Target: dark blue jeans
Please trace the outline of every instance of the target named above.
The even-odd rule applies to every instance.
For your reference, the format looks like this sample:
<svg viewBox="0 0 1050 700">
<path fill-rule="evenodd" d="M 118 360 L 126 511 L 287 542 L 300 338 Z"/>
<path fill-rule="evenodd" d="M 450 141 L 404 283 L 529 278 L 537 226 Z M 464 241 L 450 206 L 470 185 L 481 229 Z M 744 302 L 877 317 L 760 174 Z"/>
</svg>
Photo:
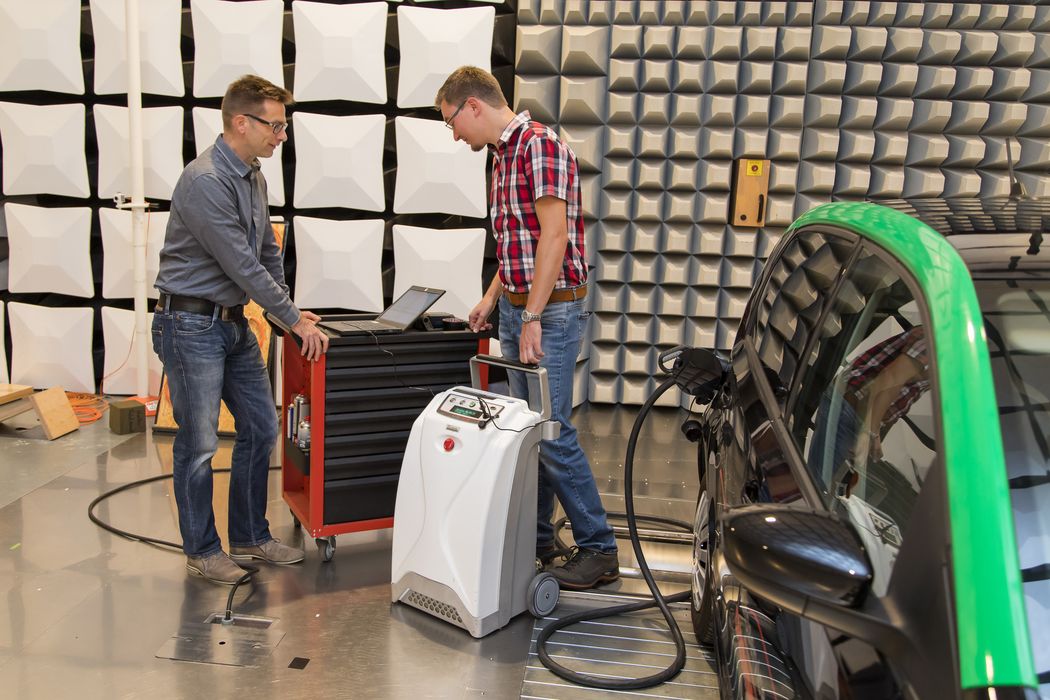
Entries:
<svg viewBox="0 0 1050 700">
<path fill-rule="evenodd" d="M 581 300 L 548 304 L 541 316 L 541 345 L 544 356 L 539 364 L 547 370 L 551 396 L 552 418 L 561 424 L 561 434 L 556 440 L 541 440 L 539 454 L 537 543 L 542 546 L 554 542 L 552 522 L 555 494 L 571 522 L 574 540 L 579 547 L 608 553 L 617 551 L 616 543 L 587 458 L 579 444 L 576 430 L 571 421 L 574 370 L 580 347 L 582 322 L 586 317 Z M 500 349 L 507 359 L 519 360 L 519 345 L 522 325 L 520 314 L 523 307 L 511 305 L 505 297 L 500 297 Z M 528 397 L 527 375 L 509 370 L 508 377 L 512 396 L 522 398 Z"/>
<path fill-rule="evenodd" d="M 834 501 L 838 484 L 834 481 L 841 480 L 850 466 L 861 470 L 865 463 L 853 464 L 854 454 L 861 429 L 861 421 L 852 405 L 841 396 L 837 396 L 838 416 L 832 416 L 831 406 L 835 391 L 830 388 L 823 395 L 818 411 L 807 459 L 807 468 L 829 496 L 829 503 Z M 836 419 L 834 425 L 828 425 L 832 418 Z M 830 435 L 833 442 L 827 443 Z M 847 460 L 851 460 L 850 465 L 845 464 Z"/>
<path fill-rule="evenodd" d="M 234 546 L 253 546 L 270 540 L 266 511 L 269 461 L 279 429 L 272 391 L 258 343 L 245 320 L 223 321 L 213 316 L 177 311 L 155 314 L 152 328 L 153 348 L 163 362 L 178 430 L 174 440 L 174 485 L 184 552 L 189 556 L 207 556 L 222 549 L 215 526 L 212 499 L 213 490 L 212 459 L 218 447 L 217 427 L 221 400 L 225 401 L 235 420 L 236 437 L 232 457 L 228 512 L 229 543 Z"/>
</svg>

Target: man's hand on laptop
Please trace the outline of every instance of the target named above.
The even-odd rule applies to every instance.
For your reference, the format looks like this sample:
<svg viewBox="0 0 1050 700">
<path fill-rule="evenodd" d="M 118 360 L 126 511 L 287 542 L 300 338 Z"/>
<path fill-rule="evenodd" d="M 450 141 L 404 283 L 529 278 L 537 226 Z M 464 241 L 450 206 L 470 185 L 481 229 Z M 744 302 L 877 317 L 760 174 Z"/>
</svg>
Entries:
<svg viewBox="0 0 1050 700">
<path fill-rule="evenodd" d="M 329 340 L 327 336 L 316 324 L 321 320 L 319 316 L 309 311 L 301 311 L 299 321 L 292 327 L 292 331 L 299 336 L 302 342 L 301 354 L 311 361 L 319 359 L 328 349 Z"/>
</svg>

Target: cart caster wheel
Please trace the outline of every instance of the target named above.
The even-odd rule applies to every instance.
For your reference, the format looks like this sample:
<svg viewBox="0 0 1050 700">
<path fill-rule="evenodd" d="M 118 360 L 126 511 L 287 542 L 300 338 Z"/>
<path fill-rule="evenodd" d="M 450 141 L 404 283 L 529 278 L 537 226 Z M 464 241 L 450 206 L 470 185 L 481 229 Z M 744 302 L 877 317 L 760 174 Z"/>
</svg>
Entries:
<svg viewBox="0 0 1050 700">
<path fill-rule="evenodd" d="M 301 523 L 293 510 L 289 509 L 290 514 L 294 525 L 297 529 L 302 527 Z"/>
<path fill-rule="evenodd" d="M 335 536 L 324 538 L 318 538 L 315 540 L 323 562 L 330 562 L 334 556 L 336 544 L 335 543 Z"/>
<path fill-rule="evenodd" d="M 548 615 L 557 605 L 560 594 L 560 587 L 556 578 L 550 572 L 544 572 L 534 577 L 529 586 L 527 596 L 528 610 L 535 618 L 542 618 Z"/>
</svg>

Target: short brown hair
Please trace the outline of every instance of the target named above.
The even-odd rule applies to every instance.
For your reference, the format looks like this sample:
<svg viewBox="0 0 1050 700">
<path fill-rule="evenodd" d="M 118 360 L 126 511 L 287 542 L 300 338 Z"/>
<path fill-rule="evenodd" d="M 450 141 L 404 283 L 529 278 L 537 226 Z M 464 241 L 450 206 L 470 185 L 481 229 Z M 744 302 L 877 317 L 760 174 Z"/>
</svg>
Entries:
<svg viewBox="0 0 1050 700">
<path fill-rule="evenodd" d="M 224 128 L 229 128 L 232 124 L 232 119 L 237 115 L 257 112 L 265 100 L 274 100 L 287 106 L 295 103 L 291 92 L 272 83 L 261 77 L 249 74 L 239 78 L 229 85 L 222 101 L 221 108 Z"/>
<path fill-rule="evenodd" d="M 470 97 L 476 97 L 492 107 L 502 107 L 508 104 L 499 84 L 493 75 L 487 71 L 474 66 L 462 66 L 454 71 L 446 80 L 435 96 L 435 107 L 440 108 L 442 102 L 452 105 L 458 104 Z"/>
</svg>

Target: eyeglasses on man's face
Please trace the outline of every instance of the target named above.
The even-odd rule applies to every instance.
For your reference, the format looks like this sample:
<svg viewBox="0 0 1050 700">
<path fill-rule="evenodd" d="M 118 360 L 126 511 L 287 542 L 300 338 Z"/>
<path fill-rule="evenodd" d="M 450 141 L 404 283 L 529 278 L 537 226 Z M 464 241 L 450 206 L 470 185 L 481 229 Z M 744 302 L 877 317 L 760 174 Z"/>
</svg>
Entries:
<svg viewBox="0 0 1050 700">
<path fill-rule="evenodd" d="M 446 127 L 451 130 L 454 129 L 453 122 L 464 107 L 469 99 L 469 97 L 462 101 L 458 107 L 448 119 L 444 122 Z"/>
<path fill-rule="evenodd" d="M 243 115 L 259 123 L 270 127 L 275 135 L 278 135 L 283 132 L 288 128 L 289 124 L 288 122 L 281 122 L 269 121 L 252 114 L 245 113 Z"/>
</svg>

